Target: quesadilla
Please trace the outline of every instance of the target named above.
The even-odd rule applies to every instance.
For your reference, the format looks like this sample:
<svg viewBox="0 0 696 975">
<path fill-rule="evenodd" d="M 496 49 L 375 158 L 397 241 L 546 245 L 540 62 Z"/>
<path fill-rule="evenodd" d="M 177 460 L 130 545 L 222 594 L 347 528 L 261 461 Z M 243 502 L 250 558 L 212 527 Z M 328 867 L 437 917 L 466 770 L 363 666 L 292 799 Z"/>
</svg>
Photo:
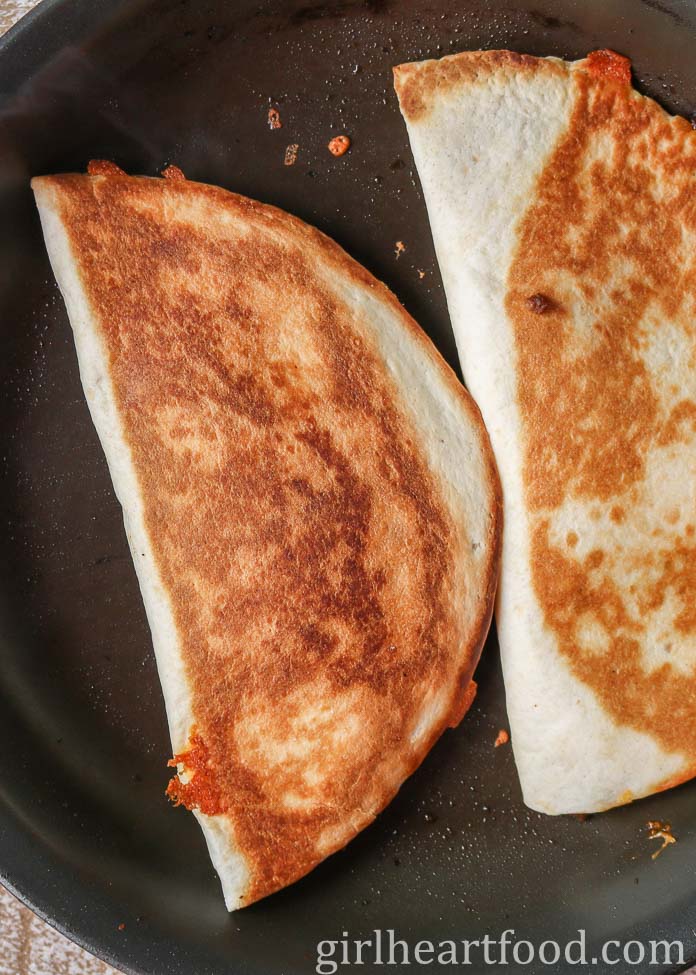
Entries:
<svg viewBox="0 0 696 975">
<path fill-rule="evenodd" d="M 500 589 L 496 611 L 513 745 L 525 800 L 532 808 L 549 813 L 595 812 L 667 788 L 696 775 L 696 180 L 696 131 L 632 89 L 629 61 L 611 51 L 598 51 L 574 63 L 501 51 L 471 52 L 395 68 L 395 84 L 424 193 L 466 384 L 483 412 L 501 474 L 506 521 Z"/>
<path fill-rule="evenodd" d="M 49 255 L 73 328 L 84 390 L 113 478 L 150 624 L 166 706 L 177 773 L 168 793 L 197 814 L 230 910 L 242 907 L 298 879 L 373 820 L 447 727 L 456 725 L 473 698 L 472 676 L 490 621 L 497 577 L 501 500 L 495 465 L 479 412 L 453 373 L 391 293 L 320 232 L 283 212 L 215 187 L 192 183 L 171 167 L 163 179 L 129 177 L 112 165 L 94 164 L 87 175 L 48 176 L 32 180 Z"/>
</svg>

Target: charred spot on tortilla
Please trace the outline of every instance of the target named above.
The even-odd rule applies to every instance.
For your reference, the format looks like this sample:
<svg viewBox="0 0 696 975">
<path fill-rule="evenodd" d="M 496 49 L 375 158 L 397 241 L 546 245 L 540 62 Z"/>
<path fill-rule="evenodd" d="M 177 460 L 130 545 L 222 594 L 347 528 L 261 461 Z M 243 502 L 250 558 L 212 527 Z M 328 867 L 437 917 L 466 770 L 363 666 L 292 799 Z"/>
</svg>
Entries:
<svg viewBox="0 0 696 975">
<path fill-rule="evenodd" d="M 670 845 L 674 844 L 678 841 L 672 832 L 671 823 L 664 821 L 648 821 L 647 825 L 648 833 L 648 839 L 653 840 L 657 839 L 662 841 L 661 846 L 654 851 L 651 855 L 652 860 L 656 860 L 661 853 Z"/>
</svg>

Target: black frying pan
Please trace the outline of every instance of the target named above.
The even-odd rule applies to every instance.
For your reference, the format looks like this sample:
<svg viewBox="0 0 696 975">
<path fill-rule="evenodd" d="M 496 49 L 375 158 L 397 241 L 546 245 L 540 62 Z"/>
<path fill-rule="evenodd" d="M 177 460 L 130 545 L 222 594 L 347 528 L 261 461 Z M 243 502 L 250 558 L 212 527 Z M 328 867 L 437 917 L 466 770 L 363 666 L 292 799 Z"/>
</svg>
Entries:
<svg viewBox="0 0 696 975">
<path fill-rule="evenodd" d="M 473 939 L 514 927 L 519 938 L 566 940 L 586 928 L 590 955 L 604 939 L 681 938 L 687 961 L 696 958 L 696 783 L 583 822 L 532 814 L 522 805 L 510 747 L 493 749 L 495 734 L 507 723 L 495 641 L 491 637 L 478 674 L 480 693 L 472 712 L 458 730 L 448 733 L 377 823 L 298 885 L 228 917 L 197 824 L 164 800 L 169 743 L 150 639 L 109 475 L 81 393 L 71 335 L 47 262 L 28 184 L 31 174 L 84 168 L 89 157 L 110 157 L 131 172 L 154 174 L 172 160 L 191 178 L 216 183 L 280 206 L 321 227 L 393 289 L 454 365 L 455 351 L 422 199 L 391 83 L 392 64 L 478 46 L 573 57 L 607 46 L 632 56 L 638 85 L 671 109 L 687 114 L 696 109 L 696 2 L 685 0 L 504 0 L 489 2 L 357 0 L 237 0 L 47 0 L 0 43 L 0 290 L 2 338 L 0 632 L 0 869 L 5 883 L 52 923 L 94 952 L 130 972 L 164 975 L 296 974 L 315 970 L 317 941 L 394 928 L 403 939 Z M 671 819 L 678 842 L 653 863 L 645 828 L 648 819 Z M 325 150 L 329 137 L 344 130 L 354 139 L 350 154 L 338 161 Z M 284 128 L 272 132 L 265 123 L 269 102 L 279 107 Z M 621 964 L 592 968 L 599 975 L 645 970 Z M 288 143 L 301 146 L 295 166 L 282 165 Z M 397 239 L 408 247 L 397 263 L 393 251 Z M 543 971 L 578 971 L 562 964 Z"/>
</svg>

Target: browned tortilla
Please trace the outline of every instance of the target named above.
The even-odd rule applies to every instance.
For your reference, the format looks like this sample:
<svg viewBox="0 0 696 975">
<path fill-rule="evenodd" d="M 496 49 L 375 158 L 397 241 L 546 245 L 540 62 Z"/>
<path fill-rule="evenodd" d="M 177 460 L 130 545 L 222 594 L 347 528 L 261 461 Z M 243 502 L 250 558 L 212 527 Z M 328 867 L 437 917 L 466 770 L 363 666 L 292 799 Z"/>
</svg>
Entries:
<svg viewBox="0 0 696 975">
<path fill-rule="evenodd" d="M 513 744 L 526 799 L 533 807 L 550 813 L 593 812 L 666 788 L 696 775 L 696 148 L 696 133 L 685 119 L 673 117 L 632 88 L 629 60 L 603 49 L 572 63 L 502 51 L 471 52 L 396 68 L 396 85 L 422 182 L 465 377 L 483 412 L 498 459 L 506 502 L 505 548 L 497 618 Z"/>
<path fill-rule="evenodd" d="M 280 211 L 207 185 L 110 175 L 45 177 L 34 181 L 40 207 L 57 214 L 92 324 L 103 342 L 103 361 L 137 482 L 143 525 L 174 627 L 189 700 L 184 735 L 173 728 L 173 743 L 183 778 L 173 791 L 216 827 L 226 849 L 214 859 L 225 884 L 225 857 L 241 858 L 246 878 L 226 885 L 229 906 L 242 906 L 296 880 L 371 821 L 448 725 L 457 723 L 472 695 L 471 678 L 489 623 L 497 569 L 500 501 L 497 477 L 480 416 L 464 389 L 392 295 L 323 235 Z M 400 357 L 412 366 L 410 389 L 399 380 L 388 358 Z M 59 282 L 66 289 L 47 224 L 43 223 Z M 65 293 L 80 352 L 78 310 Z M 460 436 L 464 448 L 442 447 Z M 157 650 L 157 622 L 149 610 Z"/>
</svg>

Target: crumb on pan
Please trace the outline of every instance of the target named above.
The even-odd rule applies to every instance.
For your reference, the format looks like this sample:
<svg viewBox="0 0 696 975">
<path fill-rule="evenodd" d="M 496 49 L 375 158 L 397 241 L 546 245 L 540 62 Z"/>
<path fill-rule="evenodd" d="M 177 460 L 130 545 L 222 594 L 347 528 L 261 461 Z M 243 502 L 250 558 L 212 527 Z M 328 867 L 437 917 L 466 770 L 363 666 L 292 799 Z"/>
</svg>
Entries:
<svg viewBox="0 0 696 975">
<path fill-rule="evenodd" d="M 299 148 L 299 144 L 291 144 L 286 147 L 284 158 L 284 165 L 289 166 L 293 165 L 296 161 L 298 153 Z"/>
<path fill-rule="evenodd" d="M 510 739 L 509 733 L 504 729 L 500 729 L 498 733 L 494 743 L 494 747 L 497 748 L 508 743 Z"/>
<path fill-rule="evenodd" d="M 124 170 L 112 161 L 103 159 L 93 159 L 88 162 L 87 171 L 88 175 L 126 175 Z"/>
<path fill-rule="evenodd" d="M 448 724 L 450 728 L 456 728 L 470 709 L 475 699 L 477 691 L 477 686 L 476 681 L 472 679 L 469 682 L 459 700 L 455 705 L 450 716 Z"/>
<path fill-rule="evenodd" d="M 537 314 L 543 314 L 550 310 L 553 304 L 552 300 L 548 296 L 541 293 L 535 293 L 527 298 L 527 304 L 531 311 Z"/>
<path fill-rule="evenodd" d="M 609 49 L 592 51 L 587 57 L 587 63 L 591 73 L 605 78 L 609 78 L 623 84 L 631 85 L 631 63 L 628 58 Z"/>
<path fill-rule="evenodd" d="M 183 766 L 182 770 L 172 777 L 166 789 L 166 794 L 175 805 L 184 805 L 188 810 L 196 808 L 206 815 L 218 815 L 223 811 L 220 792 L 210 760 L 209 750 L 204 740 L 194 730 L 189 737 L 189 749 L 175 755 L 168 763 L 169 767 Z"/>
<path fill-rule="evenodd" d="M 677 842 L 676 838 L 672 833 L 672 825 L 668 822 L 663 822 L 659 821 L 648 821 L 647 825 L 648 831 L 648 836 L 649 840 L 658 839 L 662 840 L 662 845 L 653 853 L 651 858 L 654 860 L 660 855 L 667 846 Z"/>
<path fill-rule="evenodd" d="M 282 123 L 278 109 L 274 107 L 270 107 L 268 110 L 267 120 L 270 129 L 274 130 L 282 127 Z"/>
<path fill-rule="evenodd" d="M 339 135 L 329 140 L 328 147 L 329 151 L 335 156 L 342 156 L 347 152 L 351 145 L 351 139 L 346 135 Z"/>
<path fill-rule="evenodd" d="M 403 254 L 406 249 L 406 245 L 400 240 L 395 242 L 395 255 L 397 259 Z"/>
</svg>

